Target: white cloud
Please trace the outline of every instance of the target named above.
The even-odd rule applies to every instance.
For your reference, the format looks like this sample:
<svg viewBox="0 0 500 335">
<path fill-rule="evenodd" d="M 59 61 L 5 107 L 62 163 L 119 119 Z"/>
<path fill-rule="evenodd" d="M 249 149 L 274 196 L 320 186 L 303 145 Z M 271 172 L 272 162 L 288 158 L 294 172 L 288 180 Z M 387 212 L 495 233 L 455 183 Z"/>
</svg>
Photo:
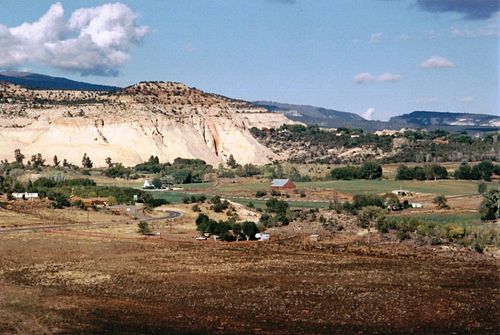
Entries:
<svg viewBox="0 0 500 335">
<path fill-rule="evenodd" d="M 474 101 L 474 97 L 472 96 L 466 96 L 462 98 L 461 101 L 464 102 L 470 102 Z"/>
<path fill-rule="evenodd" d="M 361 42 L 360 39 L 358 39 L 356 38 L 352 40 L 352 44 L 359 44 Z"/>
<path fill-rule="evenodd" d="M 370 38 L 369 43 L 379 43 L 381 41 L 383 34 L 382 32 L 376 32 L 378 33 L 373 33 Z"/>
<path fill-rule="evenodd" d="M 441 56 L 434 55 L 425 61 L 420 64 L 421 67 L 426 68 L 450 68 L 455 66 L 451 61 Z"/>
<path fill-rule="evenodd" d="M 64 70 L 79 72 L 83 75 L 93 74 L 100 75 L 116 75 L 119 68 L 128 61 L 130 50 L 141 42 L 150 29 L 146 26 L 137 26 L 136 21 L 136 14 L 128 7 L 122 3 L 106 4 L 100 6 L 75 10 L 67 23 L 64 18 L 64 9 L 60 3 L 56 3 L 39 19 L 32 23 L 24 23 L 19 26 L 10 28 L 0 24 L 0 67 L 17 67 L 30 62 L 43 64 Z"/>
<path fill-rule="evenodd" d="M 384 73 L 376 77 L 372 75 L 372 74 L 368 72 L 364 72 L 356 75 L 353 77 L 353 81 L 358 84 L 361 84 L 370 82 L 374 81 L 383 82 L 397 82 L 401 80 L 401 75 L 397 74 L 388 73 Z"/>
<path fill-rule="evenodd" d="M 468 27 L 460 28 L 456 27 L 452 27 L 449 34 L 451 38 L 472 38 L 481 37 L 496 36 L 500 36 L 500 27 L 496 24 L 489 24 L 473 29 Z"/>
<path fill-rule="evenodd" d="M 361 73 L 353 77 L 354 82 L 358 84 L 362 84 L 363 83 L 372 81 L 375 79 L 370 73 L 366 72 L 365 73 Z"/>
<path fill-rule="evenodd" d="M 396 82 L 400 81 L 401 77 L 401 75 L 397 74 L 387 73 L 383 73 L 377 77 L 377 80 L 383 82 Z"/>
<path fill-rule="evenodd" d="M 373 120 L 373 117 L 375 113 L 375 108 L 371 107 L 369 108 L 368 108 L 366 112 L 362 114 L 362 117 L 368 120 Z"/>
</svg>

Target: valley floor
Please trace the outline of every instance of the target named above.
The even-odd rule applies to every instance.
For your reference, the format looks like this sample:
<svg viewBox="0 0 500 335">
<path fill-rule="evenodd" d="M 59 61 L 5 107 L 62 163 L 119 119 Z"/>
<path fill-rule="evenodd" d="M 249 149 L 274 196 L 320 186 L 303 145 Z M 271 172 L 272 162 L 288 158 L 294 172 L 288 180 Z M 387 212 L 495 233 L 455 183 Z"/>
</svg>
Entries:
<svg viewBox="0 0 500 335">
<path fill-rule="evenodd" d="M 136 226 L 113 221 L 106 226 L 25 232 L 0 233 L 0 333 L 8 334 L 251 334 L 491 334 L 499 332 L 499 259 L 465 250 L 454 251 L 379 240 L 369 247 L 362 240 L 347 239 L 341 234 L 327 241 L 309 244 L 300 236 L 279 241 L 263 242 L 235 242 L 195 241 L 186 230 L 188 219 L 175 220 L 172 227 L 167 223 L 156 223 L 163 237 L 145 237 L 135 233 Z"/>
</svg>

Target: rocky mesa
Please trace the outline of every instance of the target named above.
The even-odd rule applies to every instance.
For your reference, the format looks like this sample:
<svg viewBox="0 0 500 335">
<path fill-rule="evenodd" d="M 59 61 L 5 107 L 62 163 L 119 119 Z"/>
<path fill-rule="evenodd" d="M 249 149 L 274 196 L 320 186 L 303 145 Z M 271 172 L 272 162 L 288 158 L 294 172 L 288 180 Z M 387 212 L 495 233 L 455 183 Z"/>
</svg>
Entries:
<svg viewBox="0 0 500 335">
<path fill-rule="evenodd" d="M 226 161 L 231 153 L 239 163 L 264 164 L 277 157 L 272 151 L 256 141 L 249 131 L 251 127 L 275 127 L 293 122 L 281 114 L 277 114 L 243 101 L 207 93 L 180 83 L 168 82 L 142 82 L 114 92 L 51 90 L 33 90 L 10 84 L 0 83 L 0 159 L 12 160 L 14 150 L 19 148 L 26 156 L 41 153 L 48 161 L 55 155 L 72 163 L 80 165 L 84 152 L 90 157 L 96 166 L 104 166 L 106 157 L 126 165 L 133 165 L 145 161 L 152 155 L 158 156 L 161 161 L 172 161 L 177 157 L 202 159 L 215 166 Z"/>
</svg>

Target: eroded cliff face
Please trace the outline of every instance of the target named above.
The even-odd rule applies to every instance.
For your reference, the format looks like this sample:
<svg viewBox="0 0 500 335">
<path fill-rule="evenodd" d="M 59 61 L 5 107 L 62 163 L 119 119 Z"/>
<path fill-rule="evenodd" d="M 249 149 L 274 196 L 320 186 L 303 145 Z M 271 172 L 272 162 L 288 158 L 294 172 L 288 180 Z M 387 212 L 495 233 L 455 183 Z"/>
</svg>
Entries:
<svg viewBox="0 0 500 335">
<path fill-rule="evenodd" d="M 147 82 L 137 84 L 114 93 L 75 91 L 56 91 L 30 90 L 12 85 L 0 84 L 0 159 L 12 160 L 14 150 L 18 148 L 27 156 L 40 153 L 49 161 L 56 154 L 60 160 L 65 159 L 79 166 L 84 153 L 88 154 L 96 166 L 104 166 L 106 157 L 111 157 L 114 162 L 120 162 L 126 165 L 135 165 L 148 159 L 150 155 L 158 156 L 161 161 L 172 161 L 177 157 L 202 159 L 215 166 L 226 161 L 231 153 L 239 163 L 265 164 L 278 156 L 254 139 L 248 129 L 252 127 L 277 127 L 291 121 L 281 114 L 271 113 L 245 102 L 203 92 L 178 83 Z"/>
</svg>

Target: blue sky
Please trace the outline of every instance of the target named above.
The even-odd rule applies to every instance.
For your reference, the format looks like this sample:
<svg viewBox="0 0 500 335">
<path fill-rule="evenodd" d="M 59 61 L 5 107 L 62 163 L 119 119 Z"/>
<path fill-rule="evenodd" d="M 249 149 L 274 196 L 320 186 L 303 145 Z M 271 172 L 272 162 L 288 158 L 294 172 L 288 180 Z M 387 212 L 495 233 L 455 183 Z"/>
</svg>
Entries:
<svg viewBox="0 0 500 335">
<path fill-rule="evenodd" d="M 104 6 L 110 1 L 61 1 L 57 7 L 54 1 L 4 1 L 0 6 L 0 49 L 9 50 L 16 48 L 16 52 L 0 52 L 0 68 L 26 70 L 91 82 L 124 86 L 143 80 L 179 81 L 207 91 L 247 100 L 265 100 L 314 105 L 357 113 L 375 119 L 385 120 L 392 116 L 418 110 L 431 110 L 499 114 L 500 98 L 498 83 L 500 74 L 499 42 L 500 34 L 498 4 L 491 0 L 238 0 L 121 1 L 121 6 Z M 107 25 L 113 14 L 123 36 L 114 36 Z M 39 25 L 32 28 L 20 25 L 38 21 L 50 8 L 52 13 Z M 93 15 L 99 16 L 95 30 L 86 18 Z M 78 12 L 75 19 L 70 19 L 76 10 L 90 7 L 94 10 Z M 83 32 L 88 32 L 97 43 L 85 38 Z M 54 36 L 33 36 L 39 31 L 47 35 L 57 32 Z"/>
</svg>

